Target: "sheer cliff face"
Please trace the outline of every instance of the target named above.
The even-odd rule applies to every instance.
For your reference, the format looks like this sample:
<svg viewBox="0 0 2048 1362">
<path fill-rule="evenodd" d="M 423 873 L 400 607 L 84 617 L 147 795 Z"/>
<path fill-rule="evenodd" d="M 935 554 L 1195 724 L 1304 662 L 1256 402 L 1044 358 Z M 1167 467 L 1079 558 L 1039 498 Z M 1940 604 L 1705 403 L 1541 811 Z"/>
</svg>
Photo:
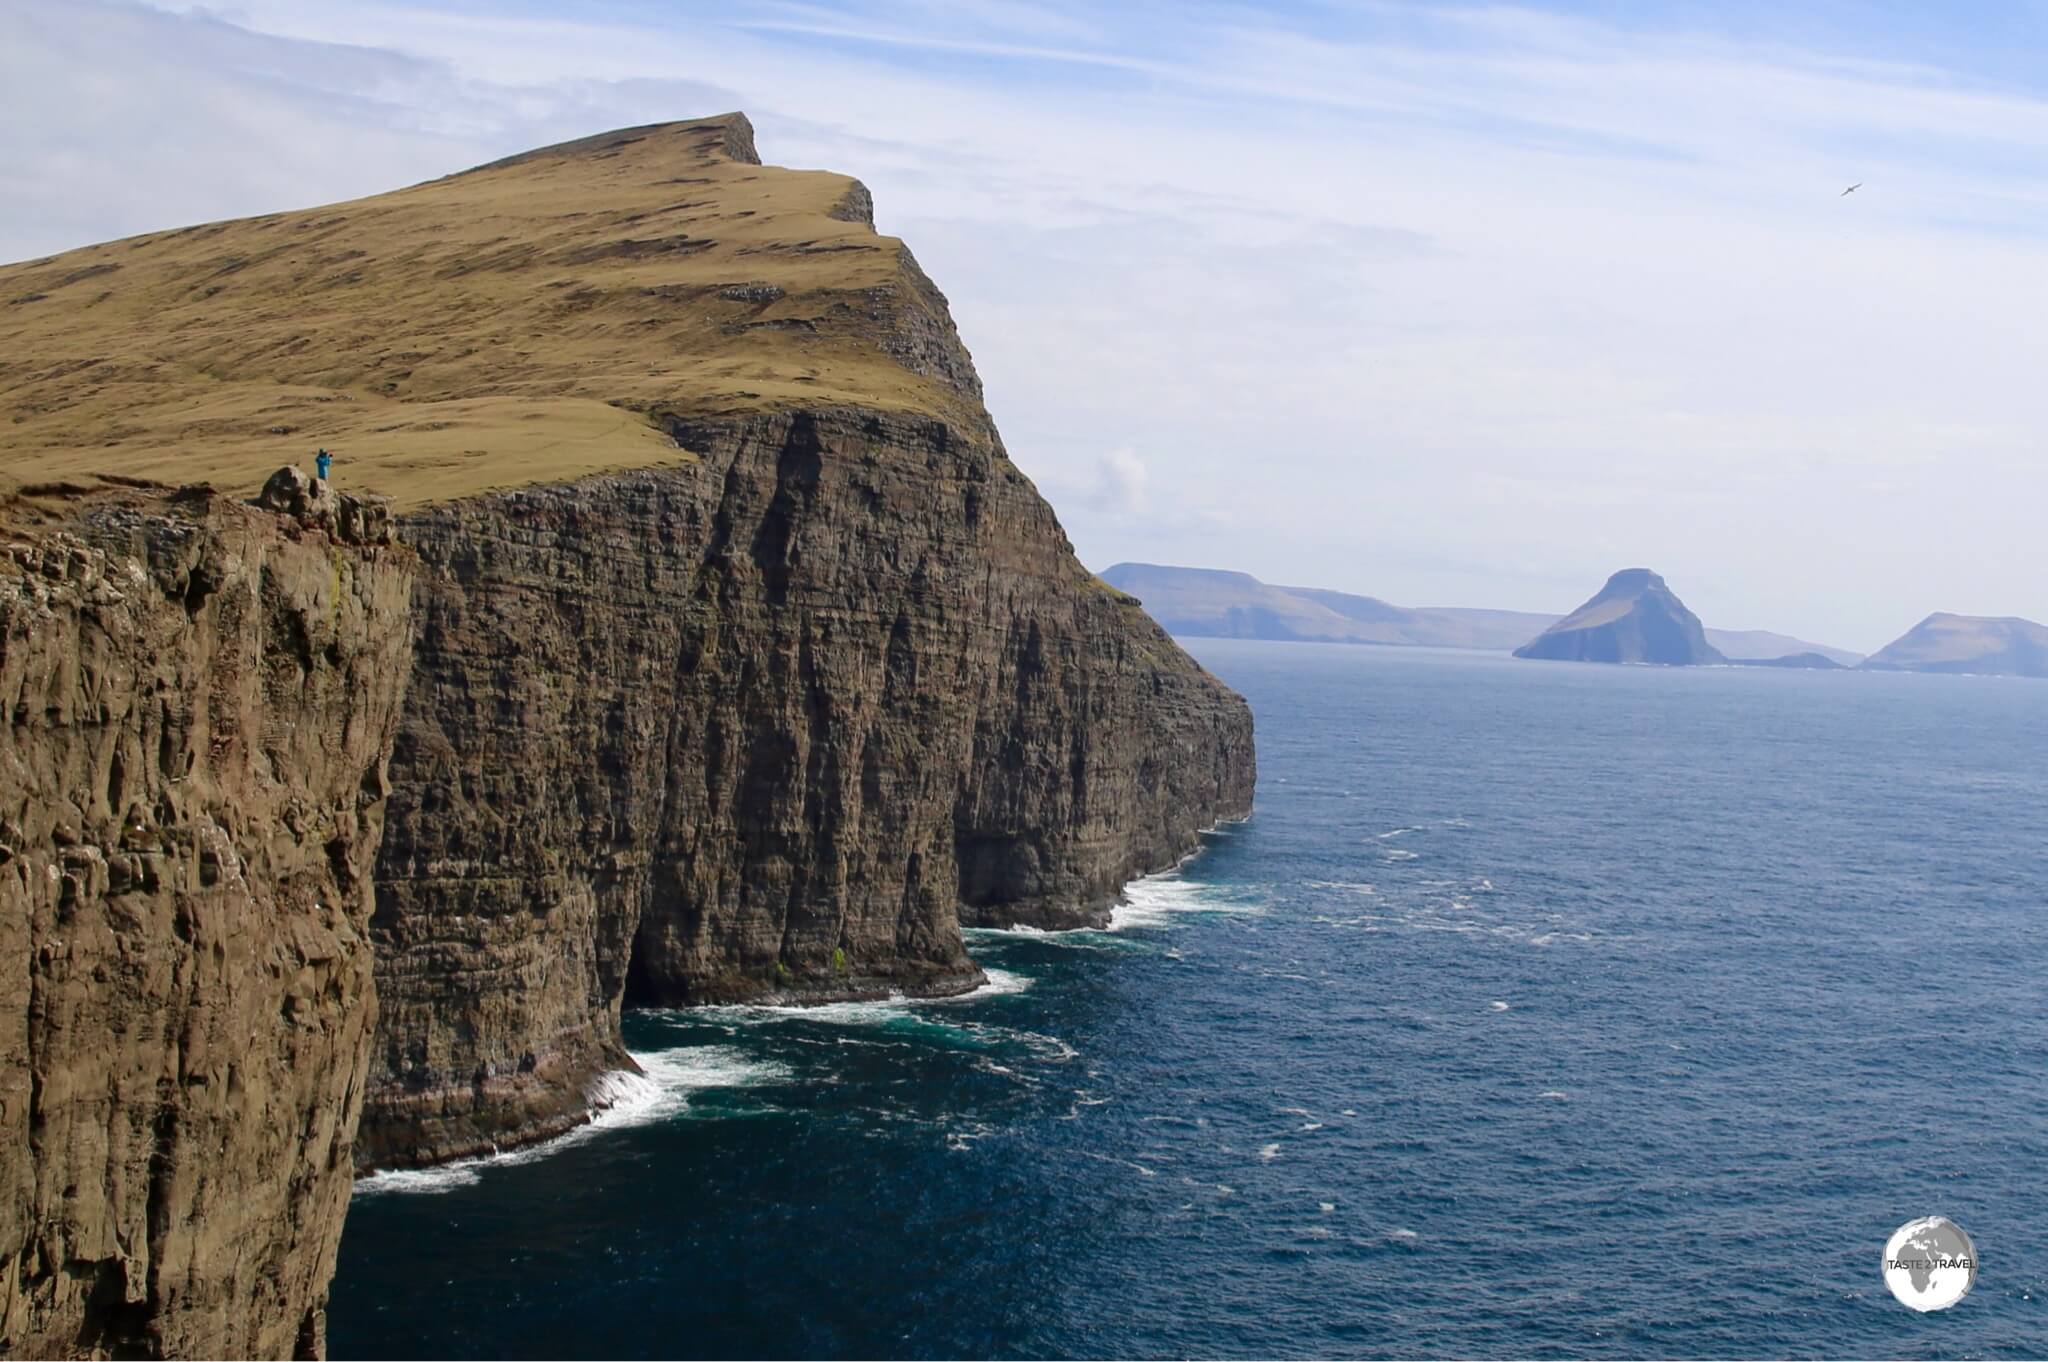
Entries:
<svg viewBox="0 0 2048 1362">
<path fill-rule="evenodd" d="M 758 167 L 742 119 L 621 132 L 549 149 L 414 191 L 522 215 L 515 249 L 492 222 L 474 247 L 436 243 L 463 279 L 522 276 L 563 340 L 521 349 L 520 402 L 539 391 L 605 401 L 606 421 L 656 435 L 658 444 L 606 445 L 627 466 L 443 498 L 405 514 L 399 532 L 423 560 L 415 604 L 417 663 L 397 748 L 375 923 L 382 1022 L 358 1157 L 363 1166 L 431 1162 L 534 1140 L 585 1120 L 609 1072 L 632 1067 L 617 1038 L 622 1006 L 958 992 L 981 977 L 963 949 L 959 921 L 1073 926 L 1102 920 L 1121 883 L 1192 850 L 1197 828 L 1249 811 L 1253 774 L 1249 713 L 1124 597 L 1082 569 L 1050 509 L 1003 452 L 943 297 L 900 245 L 873 232 L 868 194 L 855 181 Z M 403 240 L 419 201 L 400 195 L 360 209 Z M 432 384 L 440 359 L 408 368 L 405 384 Z M 466 324 L 414 307 L 418 330 Z"/>
<path fill-rule="evenodd" d="M 324 529 L 210 496 L 107 489 L 12 501 L 0 544 L 0 970 L 0 1316 L 0 1347 L 12 1355 L 283 1355 L 314 1349 L 351 1177 L 350 1150 L 367 1072 L 374 1007 L 368 925 L 385 774 L 409 658 L 409 554 L 395 546 L 339 542 Z"/>
<path fill-rule="evenodd" d="M 867 190 L 843 176 L 760 166 L 745 119 L 733 116 L 610 133 L 354 203 L 163 233 L 0 268 L 0 495 L 46 539 L 60 528 L 110 555 L 76 571 L 32 543 L 0 596 L 0 697 L 10 705 L 0 802 L 0 954 L 24 1003 L 0 1037 L 0 1119 L 30 1156 L 0 1169 L 0 1348 L 268 1354 L 319 1346 L 319 1305 L 345 1206 L 350 1136 L 359 1165 L 429 1162 L 545 1137 L 587 1118 L 608 1072 L 631 1066 L 618 1041 L 622 1006 L 960 991 L 978 981 L 959 922 L 1099 922 L 1122 882 L 1193 850 L 1199 828 L 1249 811 L 1254 773 L 1249 712 L 1119 593 L 1081 568 L 1050 509 L 1003 452 L 943 298 L 900 242 L 875 233 Z M 392 495 L 402 549 L 371 542 L 375 516 L 282 487 L 283 517 L 208 500 L 23 488 L 109 469 L 254 493 L 279 461 L 331 447 L 338 481 Z"/>
<path fill-rule="evenodd" d="M 1196 829 L 1248 810 L 1253 777 L 1248 713 L 1130 603 L 1079 567 L 1047 506 L 988 436 L 931 418 L 828 410 L 712 424 L 675 422 L 692 462 L 461 502 L 409 516 L 401 532 L 421 556 L 416 673 L 392 770 L 395 789 L 379 871 L 380 1066 L 358 1153 L 364 1164 L 429 1161 L 535 1138 L 583 1120 L 604 1072 L 629 1066 L 616 1041 L 620 1005 L 956 992 L 980 979 L 961 944 L 958 904 L 977 921 L 1071 926 L 1101 919 L 1121 883 L 1193 849 Z"/>
</svg>

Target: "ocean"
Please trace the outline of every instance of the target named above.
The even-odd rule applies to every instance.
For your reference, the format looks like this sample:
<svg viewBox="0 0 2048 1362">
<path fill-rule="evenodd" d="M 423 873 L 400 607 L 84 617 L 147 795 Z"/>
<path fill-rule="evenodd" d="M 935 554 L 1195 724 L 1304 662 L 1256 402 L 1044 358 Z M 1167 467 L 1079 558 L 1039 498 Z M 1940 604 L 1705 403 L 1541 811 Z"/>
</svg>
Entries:
<svg viewBox="0 0 2048 1362">
<path fill-rule="evenodd" d="M 364 1180 L 352 1204 L 328 1318 L 334 1357 L 2048 1356 L 2048 683 L 1937 676 L 1549 664 L 1432 650 L 1193 640 L 1189 650 L 1253 703 L 1261 760 L 1257 810 L 1177 871 L 1135 884 L 1109 931 L 969 933 L 991 985 L 958 1001 L 632 1013 L 625 1036 L 649 1074 L 605 1120 L 556 1144 L 488 1163 Z M 1922 1315 L 1895 1302 L 1879 1275 L 1886 1237 L 1920 1215 L 1946 1215 L 1975 1240 L 1976 1287 L 1951 1311 Z"/>
</svg>

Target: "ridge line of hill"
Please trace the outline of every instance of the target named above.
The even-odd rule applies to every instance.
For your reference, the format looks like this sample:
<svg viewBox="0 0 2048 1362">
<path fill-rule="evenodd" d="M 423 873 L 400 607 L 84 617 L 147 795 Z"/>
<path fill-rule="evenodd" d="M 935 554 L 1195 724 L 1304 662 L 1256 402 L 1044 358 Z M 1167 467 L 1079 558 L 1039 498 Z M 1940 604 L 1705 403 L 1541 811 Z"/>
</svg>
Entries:
<svg viewBox="0 0 2048 1362">
<path fill-rule="evenodd" d="M 1098 574 L 1106 582 L 1141 599 L 1150 613 L 1171 633 L 1186 637 L 1230 637 L 1511 651 L 1532 641 L 1565 615 L 1471 607 L 1403 607 L 1378 598 L 1324 589 L 1271 585 L 1245 572 L 1121 561 Z M 1862 654 L 1766 630 L 1731 630 L 1708 627 L 1705 636 L 1717 651 L 1734 660 L 1766 660 L 1814 652 L 1844 666 L 1856 666 Z"/>
</svg>

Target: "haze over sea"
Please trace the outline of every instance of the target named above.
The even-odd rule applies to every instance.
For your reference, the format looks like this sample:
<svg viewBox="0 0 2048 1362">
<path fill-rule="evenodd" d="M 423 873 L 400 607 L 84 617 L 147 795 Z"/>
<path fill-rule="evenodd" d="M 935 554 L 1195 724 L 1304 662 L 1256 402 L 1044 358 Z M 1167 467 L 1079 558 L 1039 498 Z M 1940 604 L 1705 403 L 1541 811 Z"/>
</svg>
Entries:
<svg viewBox="0 0 2048 1362">
<path fill-rule="evenodd" d="M 1424 650 L 1192 640 L 1190 649 L 1254 705 L 1262 764 L 1257 813 L 1175 874 L 1138 883 L 1110 932 L 970 934 L 992 986 L 958 1001 L 631 1014 L 625 1035 L 651 1076 L 600 1126 L 535 1154 L 359 1185 L 329 1312 L 333 1356 L 2048 1355 L 2048 920 L 2048 684 L 1953 677 L 1583 666 Z M 1886 1235 L 1925 1214 L 1947 1215 L 1972 1234 L 1982 1263 L 1973 1293 L 1951 1312 L 1921 1316 L 1893 1302 L 1878 1275 Z"/>
</svg>

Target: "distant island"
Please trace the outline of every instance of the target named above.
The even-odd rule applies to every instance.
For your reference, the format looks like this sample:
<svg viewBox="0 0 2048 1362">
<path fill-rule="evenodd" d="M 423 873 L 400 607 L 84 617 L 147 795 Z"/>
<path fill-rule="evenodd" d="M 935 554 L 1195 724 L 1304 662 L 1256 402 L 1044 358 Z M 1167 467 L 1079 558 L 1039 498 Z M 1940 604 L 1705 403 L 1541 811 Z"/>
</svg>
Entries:
<svg viewBox="0 0 2048 1362">
<path fill-rule="evenodd" d="M 1820 652 L 1805 652 L 1778 657 L 1731 659 L 1735 665 L 1822 670 L 1847 670 L 1844 664 Z"/>
<path fill-rule="evenodd" d="M 1861 664 L 1868 670 L 1904 671 L 2033 677 L 2048 677 L 2048 627 L 2019 617 L 1984 617 L 1935 612 Z"/>
<path fill-rule="evenodd" d="M 1270 585 L 1244 572 L 1124 562 L 1102 571 L 1104 582 L 1141 600 L 1146 610 L 1171 633 L 1184 637 L 1229 637 L 1286 641 L 1442 647 L 1506 652 L 1522 647 L 1560 622 L 1560 615 L 1508 610 L 1446 607 L 1402 607 L 1377 598 L 1322 589 Z M 1857 665 L 1862 654 L 1767 631 L 1714 629 L 1705 628 L 1706 643 L 1728 659 L 1766 661 L 1811 653 L 1848 668 Z"/>
<path fill-rule="evenodd" d="M 1729 659 L 1709 642 L 1699 618 L 1673 593 L 1660 575 L 1646 568 L 1630 568 L 1614 573 L 1600 591 L 1571 614 L 1513 652 L 1518 659 L 1648 664 L 1678 666 L 1725 664 Z"/>
<path fill-rule="evenodd" d="M 2048 678 L 2048 627 L 2026 619 L 1937 612 L 1870 657 L 1770 631 L 1704 627 L 1657 573 L 1647 568 L 1623 569 L 1569 616 L 1480 608 L 1399 606 L 1378 598 L 1323 589 L 1272 585 L 1243 572 L 1122 561 L 1098 574 L 1102 582 L 1138 600 L 1154 620 L 1176 636 L 1431 647 L 1512 652 L 1523 658 L 1665 665 L 1730 665 L 1802 670 L 1910 671 Z"/>
</svg>

